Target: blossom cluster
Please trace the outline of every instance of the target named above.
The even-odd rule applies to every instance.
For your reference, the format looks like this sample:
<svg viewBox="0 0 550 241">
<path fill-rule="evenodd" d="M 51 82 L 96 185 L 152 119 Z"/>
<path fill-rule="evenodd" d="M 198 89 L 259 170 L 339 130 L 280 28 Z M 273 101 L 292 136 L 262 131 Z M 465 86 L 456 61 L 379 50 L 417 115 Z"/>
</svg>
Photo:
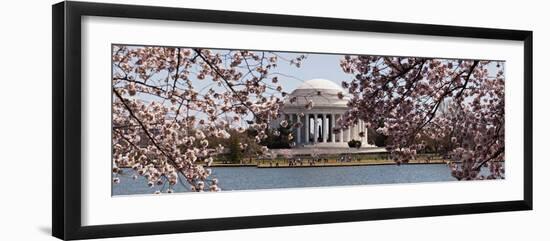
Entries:
<svg viewBox="0 0 550 241">
<path fill-rule="evenodd" d="M 341 85 L 351 93 L 351 99 L 348 104 L 349 109 L 339 123 L 344 128 L 360 120 L 364 120 L 368 128 L 373 128 L 378 133 L 389 137 L 387 147 L 398 164 L 412 159 L 426 147 L 426 140 L 437 143 L 438 149 L 443 151 L 442 155 L 452 160 L 451 171 L 453 176 L 460 180 L 504 178 L 504 62 L 493 61 L 373 56 L 344 56 L 340 65 L 343 71 L 355 75 L 351 81 L 344 81 Z M 486 166 L 491 173 L 485 176 L 481 175 L 479 170 Z"/>
<path fill-rule="evenodd" d="M 211 164 L 216 156 L 224 152 L 224 146 L 210 146 L 209 138 L 230 138 L 230 130 L 234 129 L 240 133 L 246 130 L 245 126 L 259 130 L 258 142 L 267 137 L 266 132 L 269 120 L 277 118 L 282 105 L 284 92 L 277 82 L 277 75 L 269 73 L 282 61 L 299 67 L 304 56 L 289 60 L 280 58 L 276 53 L 241 50 L 215 50 L 196 48 L 162 47 L 153 47 L 114 45 L 112 51 L 112 82 L 113 102 L 112 106 L 113 182 L 119 184 L 124 167 L 132 167 L 134 179 L 142 176 L 148 186 L 156 189 L 155 193 L 173 192 L 173 186 L 180 183 L 192 191 L 217 191 L 221 190 L 219 181 L 212 176 Z M 168 189 L 162 190 L 166 184 Z"/>
</svg>

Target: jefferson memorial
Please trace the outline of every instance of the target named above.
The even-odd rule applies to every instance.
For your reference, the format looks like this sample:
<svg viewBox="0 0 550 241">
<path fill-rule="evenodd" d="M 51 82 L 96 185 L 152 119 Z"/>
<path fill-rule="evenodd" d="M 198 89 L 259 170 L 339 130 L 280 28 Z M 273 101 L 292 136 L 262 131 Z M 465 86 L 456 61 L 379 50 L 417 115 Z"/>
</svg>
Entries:
<svg viewBox="0 0 550 241">
<path fill-rule="evenodd" d="M 358 140 L 362 142 L 362 147 L 372 147 L 367 142 L 367 129 L 365 124 L 361 121 L 357 124 L 336 134 L 332 130 L 338 127 L 337 121 L 345 112 L 348 108 L 347 103 L 349 100 L 349 96 L 339 85 L 332 81 L 324 79 L 312 79 L 306 81 L 290 93 L 284 100 L 283 113 L 285 113 L 274 125 L 285 119 L 293 123 L 303 123 L 300 127 L 293 130 L 294 140 L 297 148 L 303 147 L 304 148 L 312 147 L 317 148 L 347 148 L 350 140 Z M 310 101 L 313 105 L 310 109 L 306 107 Z M 359 133 L 365 133 L 362 138 Z M 338 97 L 339 93 L 343 98 Z"/>
</svg>

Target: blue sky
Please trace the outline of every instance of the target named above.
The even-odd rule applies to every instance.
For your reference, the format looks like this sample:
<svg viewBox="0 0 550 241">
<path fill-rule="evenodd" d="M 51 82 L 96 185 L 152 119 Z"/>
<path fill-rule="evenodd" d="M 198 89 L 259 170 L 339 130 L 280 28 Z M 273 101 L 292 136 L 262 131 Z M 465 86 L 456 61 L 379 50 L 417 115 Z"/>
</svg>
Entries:
<svg viewBox="0 0 550 241">
<path fill-rule="evenodd" d="M 344 73 L 340 66 L 340 60 L 345 56 L 340 54 L 303 54 L 307 57 L 302 62 L 301 66 L 297 67 L 280 58 L 277 63 L 277 67 L 269 70 L 269 76 L 278 76 L 279 82 L 285 92 L 289 93 L 307 80 L 319 78 L 330 80 L 341 86 L 342 80 L 351 81 L 354 75 Z M 222 90 L 208 77 L 204 80 L 198 80 L 195 73 L 200 68 L 196 66 L 191 69 L 193 73 L 188 76 L 192 82 L 195 89 L 200 92 L 205 91 L 210 88 L 217 90 Z M 303 53 L 273 52 L 278 56 L 288 60 L 294 59 Z M 165 80 L 167 72 L 163 72 L 156 75 L 153 79 Z M 228 50 L 221 49 L 212 51 L 222 54 L 227 54 Z M 145 97 L 144 100 L 149 100 L 149 97 Z M 267 93 L 274 93 L 268 90 Z"/>
<path fill-rule="evenodd" d="M 301 62 L 301 66 L 297 67 L 280 58 L 277 63 L 277 67 L 270 70 L 269 73 L 278 76 L 279 82 L 285 92 L 289 93 L 306 81 L 311 79 L 320 78 L 330 80 L 341 86 L 342 80 L 350 81 L 354 76 L 344 73 L 340 67 L 340 61 L 344 56 L 340 54 L 305 54 L 306 58 Z M 216 84 L 208 78 L 204 80 L 198 80 L 195 74 L 190 74 L 189 78 L 192 82 L 195 89 L 200 92 L 205 91 L 210 88 L 219 91 L 221 87 L 216 86 Z M 284 59 L 294 59 L 303 53 L 273 52 Z M 139 94 L 135 97 L 145 101 L 164 101 L 149 95 Z M 164 80 L 168 74 L 165 71 L 156 75 L 153 79 Z M 227 53 L 227 50 L 218 49 L 213 52 Z M 196 113 L 198 116 L 203 114 Z M 267 93 L 273 93 L 268 90 Z"/>
<path fill-rule="evenodd" d="M 328 54 L 306 54 L 307 58 L 302 62 L 302 66 L 299 68 L 292 66 L 285 62 L 281 62 L 276 70 L 277 72 L 286 73 L 290 73 L 294 78 L 287 78 L 283 76 L 278 77 L 281 81 L 283 88 L 286 92 L 290 92 L 304 82 L 311 79 L 320 78 L 331 80 L 340 86 L 343 79 L 350 81 L 353 75 L 344 73 L 340 67 L 340 60 L 344 55 Z M 281 55 L 290 58 L 298 56 L 296 53 L 282 53 Z"/>
<path fill-rule="evenodd" d="M 306 53 L 306 59 L 302 61 L 302 65 L 299 68 L 293 65 L 291 65 L 286 61 L 279 60 L 276 68 L 269 71 L 270 74 L 280 73 L 283 75 L 277 75 L 280 81 L 279 81 L 285 92 L 289 93 L 300 85 L 305 81 L 312 79 L 319 78 L 326 79 L 334 82 L 340 87 L 343 80 L 350 82 L 353 78 L 353 75 L 344 73 L 340 67 L 340 60 L 345 56 L 341 54 L 322 54 Z M 213 82 L 209 81 L 199 81 L 193 73 L 189 77 L 193 82 L 195 89 L 199 91 L 211 87 L 217 88 L 213 86 Z M 293 59 L 303 54 L 302 53 L 282 52 L 272 52 L 286 59 Z M 495 75 L 496 71 L 495 63 L 492 63 L 489 67 L 489 71 L 491 75 Z M 214 52 L 227 53 L 228 49 L 213 49 Z M 156 77 L 163 79 L 167 76 L 165 73 Z M 287 77 L 284 75 L 289 75 L 292 77 Z M 257 53 L 262 51 L 253 51 Z"/>
<path fill-rule="evenodd" d="M 279 82 L 285 92 L 289 93 L 307 80 L 319 78 L 330 80 L 341 86 L 342 81 L 345 80 L 349 81 L 354 77 L 352 75 L 344 73 L 340 66 L 340 60 L 345 56 L 340 54 L 312 54 L 303 54 L 307 57 L 302 62 L 301 66 L 297 67 L 280 58 L 277 63 L 277 67 L 269 70 L 269 76 L 278 76 Z M 210 81 L 199 81 L 193 73 L 189 77 L 193 82 L 195 89 L 200 91 L 212 87 L 215 89 L 219 89 Z M 278 56 L 288 60 L 294 59 L 304 53 L 277 52 L 273 52 Z M 218 52 L 221 54 L 226 54 L 228 50 L 213 50 L 213 52 Z M 161 76 L 160 79 L 165 78 L 165 76 Z M 272 93 L 268 89 L 267 93 Z M 259 53 L 260 51 L 253 51 Z"/>
<path fill-rule="evenodd" d="M 343 80 L 348 82 L 353 79 L 353 75 L 344 73 L 340 66 L 340 60 L 345 56 L 340 54 L 315 54 L 311 53 L 305 54 L 306 58 L 301 62 L 301 67 L 297 67 L 284 60 L 294 59 L 303 53 L 279 52 L 273 52 L 280 57 L 276 68 L 270 69 L 269 74 L 277 74 L 280 84 L 283 88 L 284 92 L 290 93 L 304 82 L 311 79 L 321 78 L 335 82 L 340 87 Z M 205 91 L 211 87 L 217 91 L 223 91 L 222 87 L 216 86 L 216 83 L 207 78 L 204 80 L 198 80 L 195 74 L 191 73 L 189 77 L 193 84 L 195 89 L 200 92 Z M 155 97 L 138 95 L 138 98 L 146 101 L 155 100 Z M 489 66 L 489 72 L 493 75 L 496 71 L 495 62 Z M 167 77 L 165 72 L 155 77 L 163 80 Z M 213 52 L 227 53 L 228 50 L 218 49 Z M 274 93 L 268 90 L 267 93 Z"/>
</svg>

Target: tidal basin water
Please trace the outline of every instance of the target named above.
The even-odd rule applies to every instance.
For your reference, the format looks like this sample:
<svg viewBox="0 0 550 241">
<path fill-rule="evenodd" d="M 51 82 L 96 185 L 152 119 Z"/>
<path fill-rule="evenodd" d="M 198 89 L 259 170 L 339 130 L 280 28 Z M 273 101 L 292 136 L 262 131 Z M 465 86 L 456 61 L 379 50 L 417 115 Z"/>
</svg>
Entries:
<svg viewBox="0 0 550 241">
<path fill-rule="evenodd" d="M 449 166 L 442 164 L 409 164 L 400 166 L 394 165 L 360 166 L 340 167 L 312 167 L 290 168 L 268 168 L 246 167 L 212 167 L 213 175 L 219 179 L 221 191 L 283 188 L 316 187 L 357 185 L 407 183 L 457 181 L 450 174 Z M 167 189 L 167 185 L 161 186 L 148 187 L 144 177 L 138 177 L 136 180 L 132 179 L 133 169 L 124 169 L 125 175 L 120 176 L 120 183 L 112 185 L 112 195 L 149 194 Z M 184 192 L 189 190 L 179 183 L 173 187 L 175 192 Z"/>
</svg>

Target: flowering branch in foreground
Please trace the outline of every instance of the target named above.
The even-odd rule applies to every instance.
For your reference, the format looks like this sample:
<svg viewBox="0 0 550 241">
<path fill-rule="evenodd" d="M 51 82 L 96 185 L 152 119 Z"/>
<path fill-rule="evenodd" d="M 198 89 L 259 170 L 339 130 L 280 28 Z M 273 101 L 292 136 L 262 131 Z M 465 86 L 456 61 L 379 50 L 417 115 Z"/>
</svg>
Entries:
<svg viewBox="0 0 550 241">
<path fill-rule="evenodd" d="M 284 94 L 275 74 L 270 74 L 270 70 L 275 69 L 279 62 L 287 62 L 292 65 L 299 66 L 304 56 L 289 60 L 280 60 L 278 55 L 268 52 L 257 52 L 233 50 L 214 50 L 194 48 L 150 47 L 139 47 L 115 45 L 112 50 L 112 82 L 113 100 L 112 111 L 113 163 L 114 183 L 120 182 L 119 175 L 125 175 L 123 167 L 133 167 L 133 178 L 144 177 L 147 185 L 152 188 L 168 184 L 167 193 L 173 192 L 173 186 L 179 183 L 192 191 L 217 191 L 221 190 L 218 180 L 212 177 L 211 165 L 215 156 L 224 152 L 224 146 L 209 146 L 209 138 L 230 138 L 229 131 L 233 129 L 239 132 L 245 132 L 245 125 L 258 131 L 259 141 L 265 138 L 269 120 L 278 118 Z"/>
<path fill-rule="evenodd" d="M 486 179 L 504 178 L 504 66 L 502 62 L 493 61 L 464 60 L 371 56 L 346 56 L 341 61 L 341 68 L 347 73 L 355 74 L 354 80 L 342 82 L 343 87 L 349 91 L 352 97 L 348 104 L 350 109 L 339 122 L 344 128 L 363 119 L 368 126 L 389 137 L 388 148 L 397 164 L 407 162 L 415 157 L 417 152 L 424 150 L 426 146 L 425 139 L 427 138 L 439 144 L 446 152 L 442 154 L 453 160 L 450 164 L 452 175 L 459 180 Z M 488 167 L 489 175 L 480 175 L 481 167 Z"/>
</svg>

